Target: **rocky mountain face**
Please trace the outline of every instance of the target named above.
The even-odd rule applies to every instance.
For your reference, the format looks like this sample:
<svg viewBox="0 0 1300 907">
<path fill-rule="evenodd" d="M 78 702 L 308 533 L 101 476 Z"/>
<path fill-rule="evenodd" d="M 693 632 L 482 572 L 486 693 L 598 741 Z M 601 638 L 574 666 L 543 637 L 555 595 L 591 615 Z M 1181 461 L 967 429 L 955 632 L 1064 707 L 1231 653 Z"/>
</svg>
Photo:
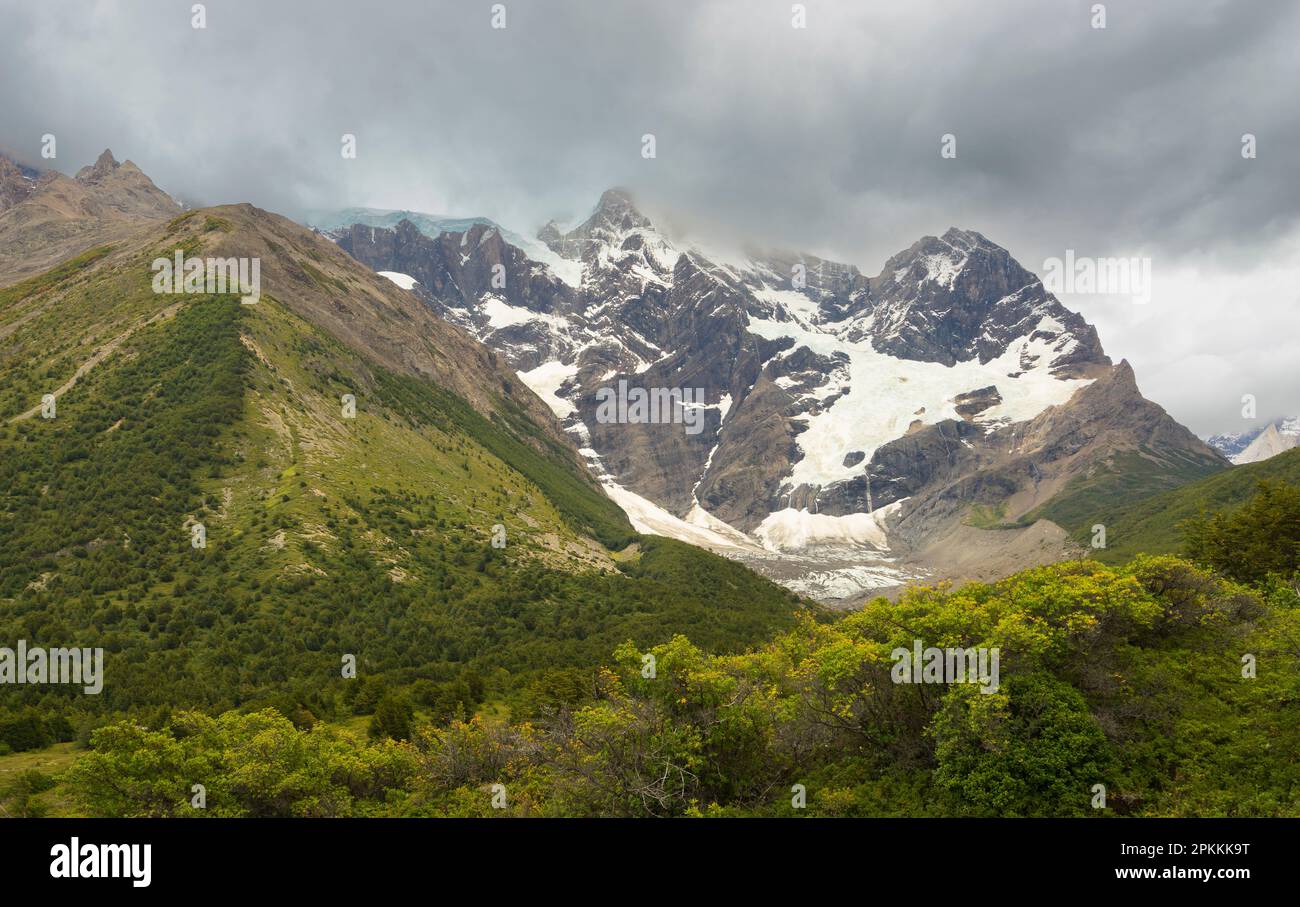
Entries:
<svg viewBox="0 0 1300 907">
<path fill-rule="evenodd" d="M 108 149 L 91 165 L 81 168 L 74 178 L 51 170 L 38 176 L 8 159 L 0 158 L 0 287 L 44 270 L 57 263 L 136 228 L 147 228 L 182 212 L 179 206 L 130 161 L 119 163 Z"/>
<path fill-rule="evenodd" d="M 504 240 L 496 227 L 477 223 L 464 233 L 444 232 L 431 238 L 403 219 L 393 230 L 354 225 L 336 234 L 339 246 L 366 264 L 385 263 L 377 271 L 410 275 L 417 282 L 413 291 L 441 316 L 481 337 L 512 327 L 498 338 L 497 349 L 513 348 L 512 365 L 521 371 L 573 352 L 571 347 L 537 325 L 531 331 L 525 322 L 502 324 L 509 311 L 520 309 L 545 315 L 572 307 L 572 289 L 549 273 L 547 267 L 529 259 L 520 249 Z M 484 305 L 471 307 L 448 303 L 466 297 L 482 301 Z"/>
<path fill-rule="evenodd" d="M 1263 428 L 1254 428 L 1242 432 L 1226 433 L 1210 436 L 1207 440 L 1207 444 L 1217 450 L 1223 455 L 1230 459 L 1243 451 L 1261 432 Z"/>
<path fill-rule="evenodd" d="M 1128 363 L 1111 364 L 1092 325 L 1065 307 L 1004 249 L 976 232 L 952 228 L 941 237 L 925 237 L 891 258 L 875 278 L 851 265 L 788 252 L 751 252 L 734 260 L 676 244 L 639 211 L 626 191 L 610 190 L 586 220 L 568 231 L 549 223 L 537 237 L 566 267 L 544 263 L 512 243 L 490 222 L 429 237 L 409 220 L 389 229 L 354 224 L 333 234 L 343 248 L 371 268 L 415 279 L 411 292 L 501 354 L 551 407 L 633 522 L 760 561 L 834 550 L 835 567 L 820 571 L 812 564 L 788 584 L 823 597 L 845 589 L 845 570 L 860 578 L 865 559 L 933 573 L 946 540 L 980 507 L 997 514 L 1000 539 L 1009 546 L 1033 524 L 1016 525 L 1068 490 L 1073 493 L 1131 453 L 1171 475 L 1222 469 L 1223 458 L 1141 396 Z M 1073 549 L 1064 529 L 1054 533 L 1034 530 L 1041 559 L 1054 560 Z M 886 584 L 874 566 L 858 590 Z"/>
<path fill-rule="evenodd" d="M 27 199 L 34 190 L 39 176 L 37 172 L 14 161 L 0 154 L 0 213 Z"/>
</svg>

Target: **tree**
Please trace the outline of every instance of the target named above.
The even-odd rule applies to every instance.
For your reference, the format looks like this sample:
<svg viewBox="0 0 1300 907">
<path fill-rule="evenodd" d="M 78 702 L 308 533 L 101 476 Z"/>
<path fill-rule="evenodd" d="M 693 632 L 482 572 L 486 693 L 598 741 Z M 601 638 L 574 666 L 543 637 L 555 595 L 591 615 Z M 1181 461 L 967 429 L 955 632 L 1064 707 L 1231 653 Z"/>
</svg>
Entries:
<svg viewBox="0 0 1300 907">
<path fill-rule="evenodd" d="M 402 693 L 390 691 L 384 694 L 377 706 L 369 728 L 370 737 L 377 739 L 406 740 L 410 738 L 413 708 L 408 698 Z"/>
<path fill-rule="evenodd" d="M 988 695 L 971 686 L 954 686 L 947 694 L 930 730 L 937 742 L 935 779 L 956 796 L 964 809 L 979 815 L 1008 816 L 1083 815 L 1089 811 L 1092 785 L 1109 781 L 1110 754 L 1105 736 L 1079 691 L 1045 673 L 1007 678 L 1003 691 Z"/>
<path fill-rule="evenodd" d="M 1183 525 L 1188 556 L 1240 582 L 1258 584 L 1274 573 L 1290 579 L 1300 568 L 1300 488 L 1280 482 L 1260 481 L 1255 496 L 1238 508 L 1188 520 Z"/>
</svg>

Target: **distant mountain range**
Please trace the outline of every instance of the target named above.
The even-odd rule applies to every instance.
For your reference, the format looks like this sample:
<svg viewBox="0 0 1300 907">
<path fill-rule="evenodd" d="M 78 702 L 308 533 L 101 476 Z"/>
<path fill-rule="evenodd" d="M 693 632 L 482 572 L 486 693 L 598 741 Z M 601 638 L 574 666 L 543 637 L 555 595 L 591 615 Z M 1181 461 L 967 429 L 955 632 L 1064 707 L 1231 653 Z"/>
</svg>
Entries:
<svg viewBox="0 0 1300 907">
<path fill-rule="evenodd" d="M 432 309 L 498 352 L 551 408 L 597 475 L 639 529 L 682 538 L 722 551 L 814 596 L 845 601 L 922 576 L 978 578 L 1072 555 L 1117 502 L 1165 490 L 1228 467 L 1224 458 L 1139 393 L 1131 367 L 1106 358 L 1094 327 L 1065 307 L 1005 250 L 977 232 L 953 228 L 940 237 L 923 237 L 868 278 L 854 266 L 794 252 L 755 251 L 734 258 L 678 243 L 655 227 L 624 190 L 609 190 L 586 220 L 567 232 L 550 223 L 529 242 L 483 218 L 457 220 L 399 212 L 339 212 L 314 219 L 351 255 L 408 287 Z M 601 419 L 600 399 L 613 391 L 699 389 L 700 428 Z"/>
<path fill-rule="evenodd" d="M 507 783 L 520 815 L 790 814 L 787 784 L 808 782 L 810 809 L 839 814 L 971 814 L 970 790 L 994 791 L 978 810 L 1007 810 L 1002 779 L 1027 774 L 1013 810 L 1022 815 L 1086 813 L 1097 766 L 1110 764 L 1121 815 L 1245 801 L 1295 764 L 1288 712 L 1287 599 L 1251 593 L 1187 562 L 1131 557 L 1179 550 L 1186 519 L 1248 501 L 1261 481 L 1300 484 L 1300 448 L 1235 467 L 1140 394 L 1131 367 L 1108 360 L 1092 327 L 1057 301 L 999 245 L 968 229 L 920 239 L 869 278 L 850 265 L 770 250 L 733 258 L 677 245 L 616 190 L 580 225 L 524 240 L 488 221 L 357 213 L 386 221 L 312 229 L 245 203 L 183 211 L 136 169 L 106 154 L 72 178 L 6 168 L 0 251 L 0 360 L 0 639 L 73 644 L 105 653 L 101 696 L 74 684 L 11 684 L 0 712 L 0 754 L 9 766 L 61 764 L 34 804 L 21 779 L 0 790 L 4 813 L 38 816 L 47 806 L 101 816 L 193 815 L 194 765 L 203 770 L 215 815 L 494 815 L 487 788 Z M 897 687 L 885 652 L 951 639 L 1004 653 L 998 701 L 951 684 Z M 259 262 L 258 303 L 241 304 L 242 290 L 160 288 L 153 271 L 179 254 L 191 263 Z M 1004 582 L 874 601 L 842 621 L 809 598 L 847 607 L 913 580 L 1004 576 Z M 631 418 L 634 392 L 692 391 L 667 400 L 659 421 Z M 1208 770 L 1197 746 L 1209 725 L 1235 730 Z M 1234 652 L 1261 652 L 1261 681 L 1242 684 Z M 1287 421 L 1254 435 L 1238 453 L 1274 445 L 1294 429 Z M 1264 751 L 1273 760 L 1235 787 L 1223 787 Z M 934 743 L 955 727 L 970 738 L 956 751 Z M 1252 810 L 1283 812 L 1281 786 Z M 1019 568 L 1083 555 L 1091 560 L 1038 570 Z"/>
<path fill-rule="evenodd" d="M 1277 455 L 1300 444 L 1300 417 L 1283 417 L 1242 432 L 1216 435 L 1208 439 L 1208 443 L 1218 449 L 1234 463 L 1239 464 L 1258 462 Z"/>
</svg>

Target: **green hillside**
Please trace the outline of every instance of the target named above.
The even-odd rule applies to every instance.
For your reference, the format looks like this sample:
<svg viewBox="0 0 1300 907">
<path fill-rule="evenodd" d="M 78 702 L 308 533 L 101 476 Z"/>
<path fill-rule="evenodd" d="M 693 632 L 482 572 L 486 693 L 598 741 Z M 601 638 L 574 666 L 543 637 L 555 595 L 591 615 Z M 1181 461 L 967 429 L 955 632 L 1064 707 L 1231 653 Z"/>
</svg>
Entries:
<svg viewBox="0 0 1300 907">
<path fill-rule="evenodd" d="M 91 697 L 67 686 L 8 687 L 0 713 L 0 748 L 25 749 L 80 735 L 113 716 L 187 707 L 215 711 L 271 704 L 305 724 L 368 713 L 396 697 L 418 709 L 471 709 L 491 699 L 525 710 L 572 695 L 610 650 L 631 637 L 660 643 L 684 632 L 713 652 L 739 651 L 791 626 L 805 602 L 735 563 L 667 539 L 637 539 L 622 513 L 579 469 L 574 458 L 504 397 L 489 418 L 432 382 L 383 368 L 292 313 L 269 288 L 258 305 L 241 306 L 235 297 L 157 296 L 150 291 L 147 249 L 140 256 L 91 256 L 4 292 L 0 311 L 0 641 L 105 648 L 104 693 Z M 38 412 L 44 393 L 58 394 L 54 419 Z M 341 677 L 346 655 L 356 659 L 357 679 Z M 356 397 L 355 418 L 343 412 L 344 394 Z M 194 547 L 196 522 L 205 530 L 205 547 Z M 200 250 L 203 235 L 185 241 Z"/>
<path fill-rule="evenodd" d="M 1121 453 L 1098 465 L 1087 475 L 1074 478 L 1046 504 L 1025 515 L 1017 524 L 1028 525 L 1043 517 L 1062 527 L 1083 547 L 1089 547 L 1093 525 L 1106 524 L 1108 546 L 1113 544 L 1116 515 L 1140 507 L 1141 503 L 1223 472 L 1225 468 L 1222 461 L 1175 450 L 1160 453 L 1143 449 Z M 1130 555 L 1137 550 L 1168 551 L 1163 548 L 1151 549 L 1144 548 L 1129 550 Z"/>
<path fill-rule="evenodd" d="M 1107 548 L 1094 552 L 1098 558 L 1109 563 L 1120 563 L 1140 552 L 1160 554 L 1181 552 L 1184 541 L 1179 525 L 1188 519 L 1243 504 L 1253 495 L 1261 481 L 1273 480 L 1300 486 L 1300 449 L 1293 449 L 1264 461 L 1234 467 L 1163 493 L 1146 498 L 1113 504 L 1105 519 L 1099 519 L 1107 528 Z"/>
</svg>

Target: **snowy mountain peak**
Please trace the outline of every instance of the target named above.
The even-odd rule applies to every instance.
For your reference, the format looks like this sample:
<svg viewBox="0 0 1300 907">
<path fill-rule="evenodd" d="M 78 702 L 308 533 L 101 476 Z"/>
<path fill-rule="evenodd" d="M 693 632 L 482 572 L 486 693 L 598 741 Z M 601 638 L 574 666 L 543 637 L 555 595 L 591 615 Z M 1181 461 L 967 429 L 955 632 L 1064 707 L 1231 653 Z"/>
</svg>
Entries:
<svg viewBox="0 0 1300 907">
<path fill-rule="evenodd" d="M 652 222 L 638 210 L 626 190 L 615 188 L 604 192 L 591 215 L 579 226 L 563 235 L 552 221 L 538 235 L 548 248 L 565 259 L 582 262 L 589 269 L 586 278 L 598 280 L 598 273 L 615 271 L 627 274 L 643 283 L 666 280 L 682 253 L 655 228 Z M 608 287 L 611 292 L 625 293 L 635 289 L 635 282 L 617 280 L 618 287 Z"/>
<path fill-rule="evenodd" d="M 954 226 L 949 228 L 943 235 L 941 239 L 953 247 L 968 252 L 978 248 L 983 248 L 1001 251 L 1005 251 L 999 246 L 989 240 L 979 232 L 960 228 Z"/>
<path fill-rule="evenodd" d="M 1300 417 L 1283 417 L 1241 432 L 1216 435 L 1208 439 L 1208 443 L 1226 455 L 1235 464 L 1259 462 L 1300 445 Z"/>
<path fill-rule="evenodd" d="M 1206 439 L 1208 444 L 1218 450 L 1230 459 L 1243 451 L 1250 443 L 1260 433 L 1261 429 L 1250 429 L 1237 432 L 1230 432 L 1213 435 Z"/>
<path fill-rule="evenodd" d="M 931 281 L 952 290 L 963 272 L 970 268 L 1000 277 L 1009 283 L 1018 281 L 1021 286 L 1035 280 L 1005 250 L 976 231 L 952 227 L 940 237 L 926 236 L 890 259 L 874 282 L 881 287 L 892 285 L 907 286 Z"/>
<path fill-rule="evenodd" d="M 622 232 L 636 228 L 653 229 L 652 223 L 636 207 L 631 195 L 626 189 L 615 187 L 602 193 L 595 210 L 587 223 L 592 224 L 598 221 Z"/>
<path fill-rule="evenodd" d="M 1263 430 L 1241 453 L 1232 458 L 1234 463 L 1239 464 L 1258 462 L 1272 457 L 1294 446 L 1294 441 L 1283 437 L 1279 431 L 1276 424 L 1270 423 Z"/>
<path fill-rule="evenodd" d="M 916 241 L 869 279 L 856 266 L 797 252 L 748 251 L 737 256 L 674 244 L 641 213 L 626 190 L 606 191 L 589 217 L 570 230 L 548 223 L 525 249 L 508 230 L 476 226 L 428 239 L 400 225 L 395 232 L 356 227 L 339 240 L 346 250 L 376 270 L 406 275 L 425 303 L 501 354 L 546 403 L 636 526 L 753 553 L 773 548 L 843 545 L 887 559 L 894 526 L 950 480 L 1019 456 L 1027 443 L 1045 452 L 1042 469 L 1068 473 L 1068 465 L 1046 466 L 1111 416 L 1149 419 L 1126 363 L 1112 367 L 1092 326 L 1057 300 L 1005 250 L 976 231 L 954 228 Z M 598 402 L 613 389 L 623 398 L 690 389 L 693 429 L 686 431 L 681 420 L 611 419 Z M 1093 400 L 1074 440 L 1053 447 L 1052 433 L 1073 400 Z M 1040 465 L 1022 465 L 986 486 L 1009 494 L 1022 483 L 1037 489 Z M 946 504 L 913 519 L 910 540 L 960 513 Z M 499 265 L 505 266 L 504 286 L 492 280 Z"/>
</svg>

